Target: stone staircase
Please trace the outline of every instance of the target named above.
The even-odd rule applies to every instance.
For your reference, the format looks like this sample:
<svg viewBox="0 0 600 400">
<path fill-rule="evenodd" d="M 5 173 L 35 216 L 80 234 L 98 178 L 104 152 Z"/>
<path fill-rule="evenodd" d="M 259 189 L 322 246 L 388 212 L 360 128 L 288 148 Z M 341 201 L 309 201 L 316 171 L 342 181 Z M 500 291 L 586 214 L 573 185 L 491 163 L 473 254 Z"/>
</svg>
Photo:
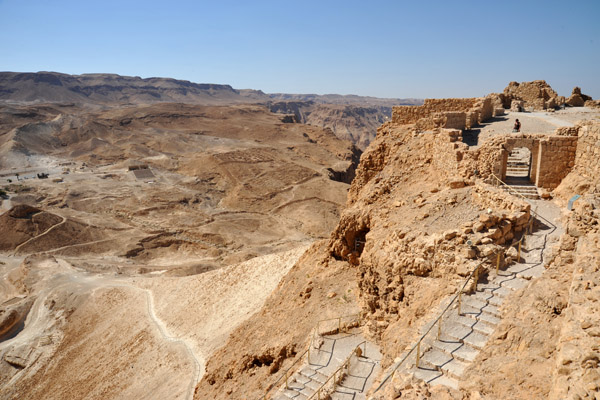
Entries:
<svg viewBox="0 0 600 400">
<path fill-rule="evenodd" d="M 521 261 L 496 274 L 495 270 L 491 271 L 487 277 L 481 278 L 474 291 L 461 295 L 460 315 L 457 302 L 447 311 L 442 319 L 440 328 L 434 326 L 431 332 L 422 342 L 419 365 L 416 367 L 416 351 L 409 357 L 397 371 L 407 373 L 432 385 L 441 385 L 458 390 L 459 383 L 466 368 L 486 345 L 489 338 L 503 317 L 500 308 L 503 303 L 510 301 L 510 294 L 514 291 L 526 287 L 529 281 L 542 275 L 545 270 L 542 254 L 547 235 L 552 232 L 552 228 L 545 226 L 535 234 L 527 237 L 527 246 L 522 247 Z M 430 328 L 433 322 L 423 327 L 423 332 Z"/>
<path fill-rule="evenodd" d="M 317 348 L 312 348 L 310 357 L 308 362 L 289 378 L 287 384 L 283 384 L 279 391 L 273 396 L 273 400 L 306 400 L 312 397 L 317 398 L 317 391 L 344 363 L 360 343 L 365 341 L 356 329 L 354 332 L 322 336 L 322 344 Z M 357 400 L 366 399 L 366 390 L 380 371 L 380 364 L 381 356 L 378 346 L 367 341 L 364 353 L 358 357 L 353 357 L 343 379 L 335 385 L 334 392 L 330 394 L 332 400 Z"/>
<path fill-rule="evenodd" d="M 525 159 L 519 156 L 515 156 L 511 153 L 512 154 L 508 157 L 506 175 L 513 177 L 528 177 L 530 169 L 530 163 L 529 158 Z"/>
<path fill-rule="evenodd" d="M 501 186 L 504 190 L 512 194 L 517 193 L 522 196 L 529 199 L 536 200 L 540 199 L 540 197 L 537 186 L 530 182 L 528 177 L 523 178 L 511 177 L 507 176 L 505 182 L 507 186 Z"/>
<path fill-rule="evenodd" d="M 507 160 L 506 179 L 506 184 L 511 188 L 504 187 L 505 190 L 511 192 L 515 192 L 526 198 L 533 199 L 539 199 L 540 197 L 537 188 L 529 179 L 530 174 L 531 154 L 528 149 L 518 148 L 512 151 Z"/>
</svg>

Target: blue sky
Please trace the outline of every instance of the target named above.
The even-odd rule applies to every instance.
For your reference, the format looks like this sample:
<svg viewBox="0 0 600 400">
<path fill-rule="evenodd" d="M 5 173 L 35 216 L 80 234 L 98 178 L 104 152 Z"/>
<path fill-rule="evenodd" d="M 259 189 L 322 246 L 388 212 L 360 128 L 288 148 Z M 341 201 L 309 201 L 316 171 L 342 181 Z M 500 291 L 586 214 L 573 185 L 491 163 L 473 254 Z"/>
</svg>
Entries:
<svg viewBox="0 0 600 400">
<path fill-rule="evenodd" d="M 586 94 L 600 99 L 600 0 L 558 1 L 469 1 L 465 0 L 421 1 L 237 1 L 223 0 L 201 1 L 87 1 L 0 0 L 0 71 L 55 71 L 74 74 L 101 72 L 147 77 L 170 77 L 202 83 L 225 83 L 237 88 L 261 89 L 266 92 L 359 94 L 383 97 L 472 97 L 500 91 L 511 81 L 547 80 L 560 95 L 569 95 L 573 86 L 580 86 Z"/>
</svg>

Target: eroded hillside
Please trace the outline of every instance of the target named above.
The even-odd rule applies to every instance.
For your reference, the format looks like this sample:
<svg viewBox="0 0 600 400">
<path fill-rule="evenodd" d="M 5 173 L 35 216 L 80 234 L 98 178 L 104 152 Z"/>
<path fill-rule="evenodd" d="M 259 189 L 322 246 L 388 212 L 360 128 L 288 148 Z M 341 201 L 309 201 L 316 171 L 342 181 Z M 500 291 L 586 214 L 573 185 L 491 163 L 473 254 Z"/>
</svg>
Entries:
<svg viewBox="0 0 600 400">
<path fill-rule="evenodd" d="M 5 398 L 190 398 L 211 354 L 224 343 L 230 331 L 256 312 L 274 287 L 315 239 L 326 237 L 338 219 L 360 152 L 328 131 L 309 125 L 285 123 L 261 105 L 203 106 L 176 104 L 100 108 L 58 104 L 13 104 L 0 107 L 0 132 L 2 207 L 0 215 L 0 397 Z"/>
</svg>

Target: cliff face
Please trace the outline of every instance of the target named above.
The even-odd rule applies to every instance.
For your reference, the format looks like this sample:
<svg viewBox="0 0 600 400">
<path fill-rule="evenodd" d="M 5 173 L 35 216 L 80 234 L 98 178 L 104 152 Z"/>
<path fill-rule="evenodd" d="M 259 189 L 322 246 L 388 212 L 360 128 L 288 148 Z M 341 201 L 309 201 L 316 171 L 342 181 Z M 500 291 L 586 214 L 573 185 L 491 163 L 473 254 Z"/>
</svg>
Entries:
<svg viewBox="0 0 600 400">
<path fill-rule="evenodd" d="M 269 108 L 272 112 L 288 114 L 293 114 L 298 122 L 331 129 L 337 137 L 351 141 L 362 150 L 366 149 L 369 144 L 375 137 L 377 128 L 391 118 L 391 106 L 381 105 L 337 104 L 323 104 L 312 101 L 287 101 L 269 103 Z"/>
<path fill-rule="evenodd" d="M 478 168 L 483 171 L 496 149 L 485 147 L 473 152 L 463 148 L 458 131 L 442 130 L 413 134 L 411 126 L 402 126 L 389 123 L 381 127 L 376 139 L 362 156 L 357 175 L 350 188 L 347 206 L 329 242 L 329 252 L 333 258 L 347 262 L 355 268 L 358 275 L 359 299 L 368 334 L 381 344 L 385 355 L 384 365 L 400 354 L 416 333 L 416 329 L 437 309 L 440 299 L 454 292 L 458 284 L 477 262 L 487 259 L 499 250 L 503 250 L 502 262 L 510 262 L 508 253 L 504 254 L 503 244 L 520 235 L 529 216 L 529 205 L 473 178 L 472 171 Z"/>
</svg>

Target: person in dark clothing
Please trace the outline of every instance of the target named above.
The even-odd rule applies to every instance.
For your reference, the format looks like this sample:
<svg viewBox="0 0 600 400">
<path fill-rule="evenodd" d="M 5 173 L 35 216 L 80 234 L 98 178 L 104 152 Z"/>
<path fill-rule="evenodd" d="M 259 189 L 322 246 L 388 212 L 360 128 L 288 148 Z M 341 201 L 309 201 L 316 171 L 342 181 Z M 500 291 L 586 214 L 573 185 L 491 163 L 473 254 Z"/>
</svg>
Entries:
<svg viewBox="0 0 600 400">
<path fill-rule="evenodd" d="M 520 119 L 516 119 L 513 129 L 513 132 L 520 132 L 521 124 L 519 120 Z"/>
</svg>

